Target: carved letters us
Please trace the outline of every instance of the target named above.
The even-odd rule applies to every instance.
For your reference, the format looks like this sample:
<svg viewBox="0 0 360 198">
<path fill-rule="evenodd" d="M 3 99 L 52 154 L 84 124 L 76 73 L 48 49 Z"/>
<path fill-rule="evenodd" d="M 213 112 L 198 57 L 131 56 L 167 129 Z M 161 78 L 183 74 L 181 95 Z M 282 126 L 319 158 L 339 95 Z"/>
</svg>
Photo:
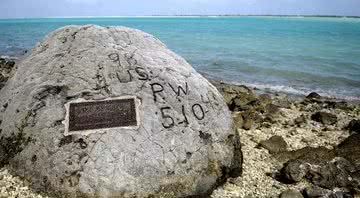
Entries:
<svg viewBox="0 0 360 198">
<path fill-rule="evenodd" d="M 174 109 L 170 106 L 164 106 L 160 108 L 160 115 L 162 119 L 162 126 L 167 129 L 169 129 L 177 125 L 189 126 L 189 121 L 188 116 L 192 116 L 199 121 L 204 120 L 206 116 L 206 112 L 204 108 L 206 105 L 199 103 L 195 103 L 193 104 L 189 104 L 190 106 L 181 105 L 181 118 L 174 118 Z M 142 81 L 149 81 L 153 80 L 151 74 L 154 72 L 145 70 L 145 68 L 138 66 L 136 61 L 132 61 L 136 64 L 131 64 L 129 60 L 125 63 L 129 64 L 129 69 L 124 69 L 123 65 L 120 60 L 120 55 L 117 53 L 113 53 L 108 55 L 109 59 L 111 60 L 119 66 L 121 70 L 126 73 L 128 81 L 124 80 L 124 73 L 122 75 L 116 74 L 119 82 L 124 83 L 133 81 L 134 79 Z M 163 104 L 162 101 L 166 101 L 165 95 L 161 93 L 163 93 L 165 89 L 171 89 L 175 96 L 180 103 L 184 97 L 189 95 L 190 89 L 187 82 L 185 82 L 181 85 L 175 85 L 169 82 L 154 82 L 149 84 L 153 97 L 154 103 L 158 103 Z M 134 58 L 131 55 L 130 59 Z M 124 57 L 129 59 L 128 57 Z"/>
</svg>

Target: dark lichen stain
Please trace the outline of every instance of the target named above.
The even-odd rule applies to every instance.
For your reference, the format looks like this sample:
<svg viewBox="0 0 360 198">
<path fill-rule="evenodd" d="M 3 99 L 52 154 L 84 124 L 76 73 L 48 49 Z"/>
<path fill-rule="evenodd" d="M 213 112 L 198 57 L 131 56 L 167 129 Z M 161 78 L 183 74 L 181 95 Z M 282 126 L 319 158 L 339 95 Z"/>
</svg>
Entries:
<svg viewBox="0 0 360 198">
<path fill-rule="evenodd" d="M 87 144 L 84 140 L 84 139 L 81 138 L 76 141 L 75 142 L 75 143 L 79 143 L 81 149 L 83 149 L 87 148 Z"/>
<path fill-rule="evenodd" d="M 69 144 L 73 142 L 73 136 L 69 135 L 71 136 L 64 136 L 60 141 L 58 145 L 58 147 L 61 147 L 65 145 Z"/>
<path fill-rule="evenodd" d="M 1 137 L 0 140 L 0 154 L 1 152 L 0 159 L 0 168 L 8 164 L 11 159 L 15 157 L 15 155 L 21 152 L 31 140 L 31 138 L 26 138 L 24 134 L 24 133 L 21 132 L 16 134 L 14 133 L 11 135 L 7 137 Z"/>
<path fill-rule="evenodd" d="M 167 175 L 170 175 L 168 176 L 173 175 L 175 174 L 175 171 L 167 171 Z"/>
<path fill-rule="evenodd" d="M 62 124 L 62 120 L 59 120 L 55 121 L 52 125 L 52 127 L 54 127 L 58 126 Z"/>
<path fill-rule="evenodd" d="M 201 131 L 199 131 L 199 137 L 203 140 L 204 144 L 208 144 L 212 142 L 212 138 L 211 134 L 205 133 Z"/>
<path fill-rule="evenodd" d="M 37 156 L 35 155 L 33 155 L 31 159 L 31 160 L 33 163 L 37 161 Z"/>
<path fill-rule="evenodd" d="M 189 159 L 192 157 L 192 153 L 190 152 L 186 152 L 186 158 Z"/>
</svg>

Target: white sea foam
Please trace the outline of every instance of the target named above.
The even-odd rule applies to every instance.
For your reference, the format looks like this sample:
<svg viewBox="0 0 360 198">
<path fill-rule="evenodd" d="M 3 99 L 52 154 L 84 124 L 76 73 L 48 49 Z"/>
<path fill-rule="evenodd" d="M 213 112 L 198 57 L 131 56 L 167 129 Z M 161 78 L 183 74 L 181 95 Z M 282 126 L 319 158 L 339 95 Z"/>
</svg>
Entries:
<svg viewBox="0 0 360 198">
<path fill-rule="evenodd" d="M 244 85 L 249 87 L 252 88 L 258 89 L 262 91 L 274 93 L 282 93 L 290 95 L 299 96 L 305 96 L 312 92 L 316 92 L 322 96 L 330 98 L 339 99 L 337 100 L 356 101 L 360 101 L 360 96 L 354 96 L 342 95 L 338 93 L 340 92 L 328 90 L 330 91 L 325 91 L 320 89 L 316 89 L 302 88 L 296 88 L 284 85 L 275 85 L 269 84 L 251 83 L 243 82 L 231 81 L 223 81 L 230 84 L 239 85 Z M 213 79 L 215 78 L 209 77 Z"/>
</svg>

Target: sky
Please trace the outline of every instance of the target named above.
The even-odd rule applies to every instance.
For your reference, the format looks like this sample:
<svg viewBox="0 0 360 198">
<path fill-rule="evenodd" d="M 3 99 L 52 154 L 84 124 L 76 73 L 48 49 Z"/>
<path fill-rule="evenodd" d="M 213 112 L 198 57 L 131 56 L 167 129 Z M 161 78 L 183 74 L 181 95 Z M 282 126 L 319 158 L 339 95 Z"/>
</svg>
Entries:
<svg viewBox="0 0 360 198">
<path fill-rule="evenodd" d="M 262 15 L 266 14 L 279 15 L 325 15 L 360 16 L 360 0 L 0 0 L 0 18 L 20 18 L 43 17 L 59 17 L 82 16 L 116 16 L 171 15 L 208 15 L 231 14 L 247 14 Z"/>
</svg>

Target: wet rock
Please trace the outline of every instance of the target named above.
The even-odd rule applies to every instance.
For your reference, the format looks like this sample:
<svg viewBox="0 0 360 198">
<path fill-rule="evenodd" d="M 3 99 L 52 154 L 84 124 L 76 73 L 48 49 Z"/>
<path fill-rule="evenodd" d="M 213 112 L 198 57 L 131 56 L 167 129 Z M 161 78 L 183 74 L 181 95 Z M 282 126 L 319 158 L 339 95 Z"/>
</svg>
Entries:
<svg viewBox="0 0 360 198">
<path fill-rule="evenodd" d="M 259 143 L 258 147 L 261 147 L 266 149 L 272 154 L 286 151 L 287 149 L 287 144 L 284 139 L 280 136 L 274 136 L 270 138 L 270 139 L 262 141 Z"/>
<path fill-rule="evenodd" d="M 319 94 L 315 92 L 311 92 L 310 94 L 306 96 L 306 99 L 311 99 L 309 100 L 316 99 L 320 99 L 321 98 L 321 94 L 320 96 Z"/>
<path fill-rule="evenodd" d="M 286 183 L 296 183 L 302 181 L 303 179 L 307 174 L 310 168 L 307 164 L 300 160 L 290 160 L 285 164 L 283 169 L 281 171 L 283 175 L 284 181 Z"/>
<path fill-rule="evenodd" d="M 111 27 L 107 28 L 91 25 L 85 26 L 68 26 L 51 33 L 20 63 L 15 75 L 0 91 L 0 105 L 8 104 L 0 113 L 2 131 L 0 135 L 2 152 L 1 163 L 8 164 L 12 172 L 30 181 L 34 188 L 67 197 L 158 197 L 166 196 L 180 197 L 209 195 L 213 189 L 225 182 L 230 177 L 238 177 L 241 173 L 241 164 L 242 160 L 239 134 L 234 131 L 232 116 L 219 92 L 184 60 L 151 35 L 138 30 L 121 27 Z M 129 115 L 123 125 L 114 127 L 107 124 L 112 122 L 109 106 L 125 96 L 127 102 L 118 105 L 116 110 Z M 99 115 L 108 121 L 94 119 L 101 124 L 92 129 L 83 127 L 96 124 L 87 119 Z M 73 120 L 69 121 L 69 114 L 80 111 Z M 71 129 L 70 122 L 83 128 Z M 79 108 L 71 109 L 71 104 L 80 104 Z"/>
<path fill-rule="evenodd" d="M 351 132 L 355 132 L 360 133 L 360 120 L 353 119 L 353 121 L 352 119 L 348 125 L 347 129 Z"/>
<path fill-rule="evenodd" d="M 328 125 L 335 124 L 337 121 L 337 116 L 333 114 L 325 112 L 318 112 L 314 113 L 311 117 L 312 120 L 319 122 L 323 124 Z"/>
<path fill-rule="evenodd" d="M 282 192 L 279 197 L 280 198 L 303 198 L 303 196 L 299 191 L 295 190 L 287 190 L 283 192 Z"/>
</svg>

